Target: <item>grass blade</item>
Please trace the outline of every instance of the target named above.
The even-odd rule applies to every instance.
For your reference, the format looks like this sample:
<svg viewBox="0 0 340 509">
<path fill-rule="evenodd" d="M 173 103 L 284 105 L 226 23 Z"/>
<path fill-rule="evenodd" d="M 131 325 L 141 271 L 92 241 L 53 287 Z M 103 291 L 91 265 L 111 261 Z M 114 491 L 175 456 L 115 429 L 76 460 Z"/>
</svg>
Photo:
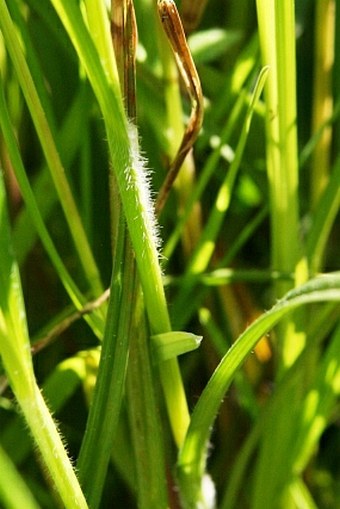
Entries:
<svg viewBox="0 0 340 509">
<path fill-rule="evenodd" d="M 332 275 L 319 277 L 290 292 L 269 311 L 256 320 L 238 339 L 225 355 L 206 386 L 194 410 L 186 439 L 180 453 L 178 463 L 178 472 L 184 506 L 189 508 L 194 507 L 204 499 L 202 492 L 202 480 L 206 462 L 208 442 L 212 426 L 222 400 L 237 370 L 254 347 L 259 339 L 288 314 L 298 307 L 313 302 L 340 301 L 340 273 L 335 273 Z"/>
<path fill-rule="evenodd" d="M 152 333 L 156 334 L 171 331 L 171 325 L 165 297 L 159 260 L 157 233 L 149 190 L 145 173 L 144 162 L 139 153 L 137 128 L 127 122 L 124 110 L 115 63 L 112 63 L 112 69 L 105 74 L 95 47 L 84 24 L 78 8 L 74 2 L 63 0 L 51 0 L 67 30 L 87 73 L 102 110 L 105 124 L 111 158 L 135 255 L 145 300 L 146 307 Z M 160 373 L 169 415 L 175 439 L 178 444 L 182 443 L 189 421 L 188 409 L 177 360 L 172 359 L 164 362 Z M 109 23 L 103 23 L 102 33 L 110 31 Z M 105 65 L 111 67 L 107 60 Z"/>
<path fill-rule="evenodd" d="M 314 212 L 313 219 L 313 223 L 307 239 L 307 254 L 309 261 L 311 274 L 316 274 L 322 266 L 323 259 L 330 232 L 338 212 L 340 204 L 340 160 L 338 159 L 335 163 L 333 170 L 329 178 L 329 182 L 319 200 L 318 206 Z"/>
<path fill-rule="evenodd" d="M 0 124 L 10 159 L 18 181 L 33 223 L 50 258 L 55 267 L 64 286 L 75 306 L 79 309 L 85 304 L 86 300 L 73 281 L 58 253 L 49 234 L 43 221 L 33 193 L 20 155 L 17 143 L 10 120 L 3 93 L 2 81 L 0 76 Z M 102 318 L 97 313 L 87 318 L 99 337 L 101 337 L 103 328 Z"/>
<path fill-rule="evenodd" d="M 84 271 L 95 296 L 100 295 L 103 290 L 99 275 L 78 211 L 65 175 L 64 169 L 48 123 L 22 49 L 17 34 L 15 27 L 10 17 L 6 4 L 4 0 L 0 0 L 0 25 L 7 49 L 13 62 L 21 88 L 29 109 L 47 162 L 62 206 L 64 211 L 66 220 L 69 226 L 72 237 Z"/>
<path fill-rule="evenodd" d="M 0 470 L 2 473 L 0 477 L 0 499 L 4 509 L 21 509 L 24 507 L 28 509 L 39 509 L 39 506 L 18 472 L 10 459 L 3 450 L 4 449 L 0 448 Z"/>
<path fill-rule="evenodd" d="M 133 326 L 127 383 L 128 405 L 128 412 L 136 469 L 136 476 L 138 507 L 142 509 L 165 509 L 169 506 L 167 488 L 166 469 L 163 438 L 158 406 L 155 379 L 156 373 L 152 365 L 152 358 L 147 342 L 147 331 L 144 323 L 137 314 Z M 140 312 L 137 307 L 136 313 Z"/>
<path fill-rule="evenodd" d="M 18 268 L 13 256 L 13 252 L 11 248 L 9 225 L 6 207 L 3 180 L 0 178 L 0 353 L 9 382 L 40 452 L 43 460 L 58 493 L 67 509 L 87 509 L 87 504 L 54 422 L 37 385 L 34 376 L 26 318 Z"/>
<path fill-rule="evenodd" d="M 267 169 L 269 188 L 271 227 L 271 248 L 272 268 L 281 272 L 294 273 L 297 285 L 303 283 L 307 277 L 306 264 L 302 262 L 302 246 L 300 246 L 299 225 L 298 166 L 297 137 L 296 63 L 295 38 L 295 12 L 293 0 L 279 0 L 269 3 L 262 0 L 256 1 L 262 59 L 263 65 L 268 65 L 270 69 L 265 88 L 267 155 Z M 304 347 L 305 335 L 297 332 L 298 326 L 291 317 L 289 323 L 282 322 L 280 333 L 283 338 L 280 342 L 280 358 L 283 369 L 291 364 Z M 280 281 L 275 286 L 275 293 L 279 298 L 291 288 L 291 283 Z"/>
</svg>

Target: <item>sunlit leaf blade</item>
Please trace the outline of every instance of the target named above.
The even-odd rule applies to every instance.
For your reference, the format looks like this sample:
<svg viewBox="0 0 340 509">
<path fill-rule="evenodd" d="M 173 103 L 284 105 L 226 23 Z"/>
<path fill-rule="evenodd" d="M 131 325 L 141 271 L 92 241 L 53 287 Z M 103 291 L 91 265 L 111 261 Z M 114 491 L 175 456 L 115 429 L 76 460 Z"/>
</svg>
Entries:
<svg viewBox="0 0 340 509">
<path fill-rule="evenodd" d="M 192 415 L 192 419 L 184 445 L 180 453 L 178 463 L 178 471 L 185 507 L 195 507 L 202 499 L 201 485 L 206 462 L 208 442 L 213 423 L 224 396 L 238 369 L 255 346 L 258 340 L 270 330 L 275 325 L 297 307 L 315 302 L 340 301 L 340 272 L 316 278 L 295 290 L 291 291 L 270 310 L 264 314 L 249 327 L 238 339 L 223 358 L 213 374 L 200 397 Z"/>
</svg>

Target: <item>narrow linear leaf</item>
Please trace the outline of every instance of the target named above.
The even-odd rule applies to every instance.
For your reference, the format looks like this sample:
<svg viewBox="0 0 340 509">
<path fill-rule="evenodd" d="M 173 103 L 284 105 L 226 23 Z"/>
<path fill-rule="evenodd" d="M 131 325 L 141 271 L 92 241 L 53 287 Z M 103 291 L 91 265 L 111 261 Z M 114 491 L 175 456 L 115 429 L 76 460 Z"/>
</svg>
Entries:
<svg viewBox="0 0 340 509">
<path fill-rule="evenodd" d="M 25 483 L 12 462 L 0 446 L 0 469 L 1 473 L 0 480 L 0 499 L 3 505 L 4 509 L 21 509 L 25 506 L 25 509 L 39 509 L 39 506 Z"/>
<path fill-rule="evenodd" d="M 193 412 L 190 426 L 178 460 L 178 473 L 184 507 L 189 508 L 195 507 L 203 498 L 201 486 L 207 455 L 208 442 L 214 420 L 227 390 L 234 377 L 237 370 L 262 336 L 266 334 L 269 330 L 294 309 L 303 305 L 315 302 L 340 301 L 340 273 L 335 273 L 316 278 L 296 289 L 291 291 L 270 310 L 264 314 L 247 329 L 232 346 L 223 358 L 210 379 L 202 394 Z"/>
<path fill-rule="evenodd" d="M 11 57 L 24 96 L 31 114 L 32 120 L 34 124 L 60 200 L 79 258 L 90 285 L 95 295 L 100 295 L 103 290 L 98 270 L 83 227 L 79 213 L 69 186 L 61 160 L 49 125 L 36 88 L 15 28 L 4 0 L 0 0 L 0 26 L 5 42 L 6 48 Z"/>
<path fill-rule="evenodd" d="M 4 368 L 12 389 L 36 443 L 44 464 L 66 509 L 87 509 L 87 505 L 69 458 L 67 454 L 56 426 L 38 387 L 34 375 L 26 317 L 25 307 L 21 287 L 20 277 L 18 267 L 13 255 L 4 184 L 0 173 L 0 354 Z"/>
</svg>

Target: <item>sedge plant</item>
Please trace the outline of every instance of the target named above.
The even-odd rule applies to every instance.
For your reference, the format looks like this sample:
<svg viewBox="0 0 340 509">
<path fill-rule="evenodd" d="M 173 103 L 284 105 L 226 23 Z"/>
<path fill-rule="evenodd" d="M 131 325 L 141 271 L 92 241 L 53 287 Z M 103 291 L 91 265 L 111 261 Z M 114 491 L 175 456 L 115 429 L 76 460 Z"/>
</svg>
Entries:
<svg viewBox="0 0 340 509">
<path fill-rule="evenodd" d="M 153 0 L 0 0 L 0 506 L 6 508 L 27 507 L 104 508 L 108 507 L 171 508 L 327 509 L 339 505 L 337 468 L 340 328 L 339 323 L 340 284 L 337 227 L 340 196 L 340 166 L 338 156 L 338 115 L 339 9 L 333 0 L 298 2 L 283 0 L 237 2 Z"/>
</svg>

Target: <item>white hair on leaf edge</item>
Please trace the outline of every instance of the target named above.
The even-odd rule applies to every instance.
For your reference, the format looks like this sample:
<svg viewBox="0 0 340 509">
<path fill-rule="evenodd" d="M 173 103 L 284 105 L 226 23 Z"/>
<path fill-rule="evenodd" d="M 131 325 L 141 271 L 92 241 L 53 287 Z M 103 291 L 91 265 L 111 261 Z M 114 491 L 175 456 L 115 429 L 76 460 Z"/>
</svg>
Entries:
<svg viewBox="0 0 340 509">
<path fill-rule="evenodd" d="M 130 144 L 130 151 L 131 167 L 125 168 L 125 175 L 127 186 L 131 186 L 135 185 L 137 191 L 136 195 L 137 207 L 141 212 L 145 226 L 143 233 L 143 241 L 147 240 L 147 231 L 153 243 L 153 247 L 157 253 L 157 257 L 160 258 L 160 251 L 161 241 L 158 224 L 156 219 L 150 186 L 151 177 L 150 172 L 147 167 L 147 161 L 140 152 L 138 130 L 136 125 L 132 121 L 128 121 L 128 132 Z"/>
</svg>

